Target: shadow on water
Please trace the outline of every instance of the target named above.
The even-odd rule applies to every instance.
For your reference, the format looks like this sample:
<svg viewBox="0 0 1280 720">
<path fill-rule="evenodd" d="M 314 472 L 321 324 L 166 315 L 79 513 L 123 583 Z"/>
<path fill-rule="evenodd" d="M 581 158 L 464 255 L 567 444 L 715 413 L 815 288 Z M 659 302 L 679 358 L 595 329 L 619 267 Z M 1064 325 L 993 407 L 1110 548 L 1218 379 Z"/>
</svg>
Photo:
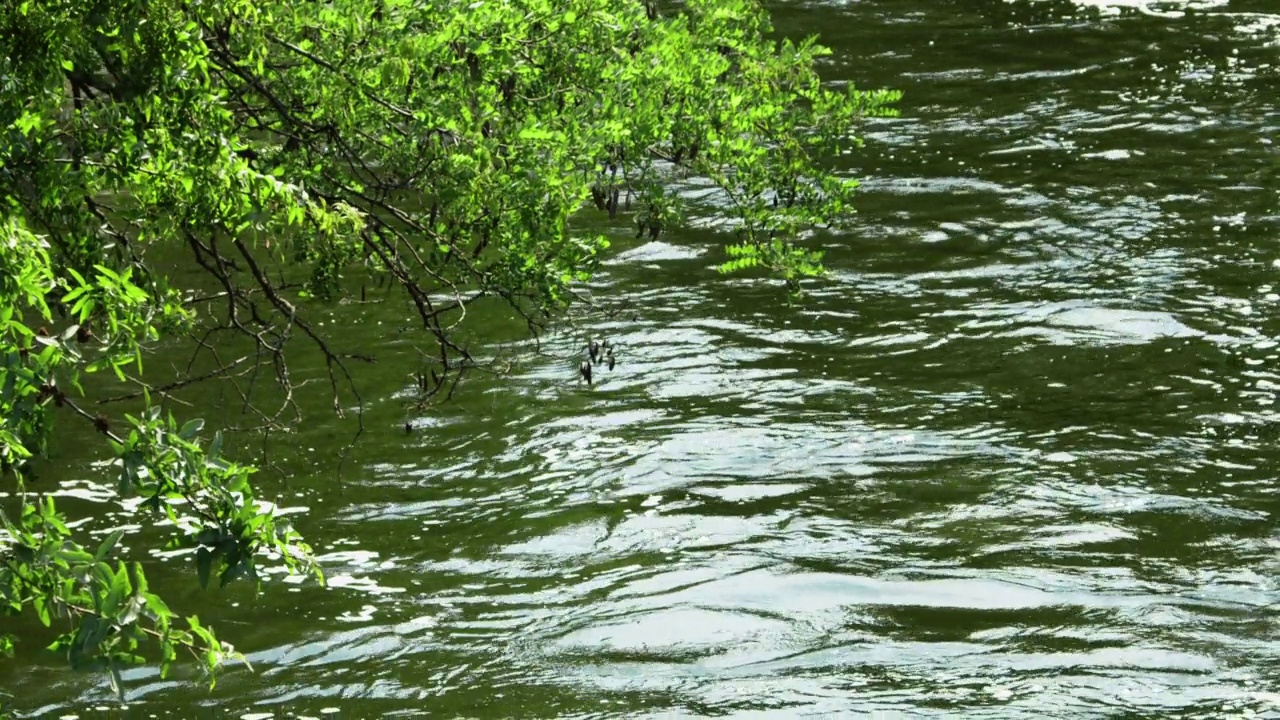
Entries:
<svg viewBox="0 0 1280 720">
<path fill-rule="evenodd" d="M 825 239 L 831 273 L 799 308 L 782 307 L 776 286 L 711 273 L 716 238 L 703 234 L 626 247 L 606 268 L 599 292 L 635 297 L 636 317 L 590 329 L 617 344 L 619 363 L 588 389 L 575 382 L 572 362 L 541 361 L 504 380 L 473 380 L 458 399 L 406 436 L 392 420 L 370 430 L 351 458 L 358 470 L 339 481 L 286 452 L 282 498 L 323 557 L 331 587 L 273 587 L 260 597 L 235 587 L 217 595 L 213 616 L 259 671 L 231 673 L 207 696 L 184 677 L 162 682 L 151 669 L 128 676 L 133 713 L 191 716 L 222 705 L 232 717 L 438 715 L 598 718 L 903 714 L 943 717 L 1224 717 L 1232 713 L 1278 716 L 1280 667 L 1275 405 L 1280 315 L 1275 82 L 1280 18 L 1260 2 L 1037 2 L 873 0 L 778 5 L 778 29 L 791 35 L 819 31 L 833 48 L 831 79 L 907 89 L 902 118 L 869 123 L 867 151 L 849 158 L 848 173 L 867 177 L 859 233 Z M 32 655 L 32 666 L 11 677 L 20 701 L 55 716 L 106 702 L 105 687 Z M 323 448 L 340 431 L 321 418 L 296 444 Z M 173 603 L 194 607 L 211 602 L 174 576 Z M 572 355 L 580 340 L 558 338 L 550 349 Z"/>
</svg>

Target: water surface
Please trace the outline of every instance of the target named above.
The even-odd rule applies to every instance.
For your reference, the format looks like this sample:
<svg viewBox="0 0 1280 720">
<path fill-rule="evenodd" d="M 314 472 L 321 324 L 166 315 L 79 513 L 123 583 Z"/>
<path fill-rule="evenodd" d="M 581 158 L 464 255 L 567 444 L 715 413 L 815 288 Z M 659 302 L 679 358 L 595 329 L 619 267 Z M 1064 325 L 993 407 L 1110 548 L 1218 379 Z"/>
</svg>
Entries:
<svg viewBox="0 0 1280 720">
<path fill-rule="evenodd" d="M 173 606 L 215 620 L 258 671 L 229 673 L 210 694 L 184 676 L 163 681 L 149 668 L 129 674 L 130 716 L 194 716 L 218 705 L 233 717 L 509 716 L 570 718 L 884 716 L 937 717 L 1280 717 L 1280 551 L 1276 398 L 1280 324 L 1279 106 L 1280 16 L 1271 2 L 865 0 L 775 4 L 778 30 L 793 36 L 817 32 L 837 51 L 825 69 L 832 81 L 906 89 L 901 118 L 866 125 L 867 150 L 847 158 L 844 172 L 866 179 L 857 232 L 824 238 L 831 273 L 798 308 L 785 307 L 775 284 L 713 273 L 718 237 L 692 232 L 641 245 L 618 223 L 619 252 L 598 281 L 597 295 L 635 298 L 636 312 L 586 330 L 614 339 L 620 363 L 590 390 L 574 382 L 574 361 L 549 356 L 502 380 L 475 379 L 405 435 L 392 376 L 341 478 L 310 449 L 340 445 L 351 431 L 318 411 L 302 434 L 275 446 L 285 476 L 263 475 L 323 557 L 329 588 L 273 584 L 258 598 L 244 587 L 201 593 L 173 562 L 156 569 Z M 111 704 L 105 684 L 33 651 L 0 675 L 22 706 L 60 717 Z M 100 505 L 87 465 L 65 477 L 64 493 Z M 551 337 L 548 353 L 573 354 L 582 334 Z M 397 309 L 370 307 L 368 328 L 394 324 Z"/>
</svg>

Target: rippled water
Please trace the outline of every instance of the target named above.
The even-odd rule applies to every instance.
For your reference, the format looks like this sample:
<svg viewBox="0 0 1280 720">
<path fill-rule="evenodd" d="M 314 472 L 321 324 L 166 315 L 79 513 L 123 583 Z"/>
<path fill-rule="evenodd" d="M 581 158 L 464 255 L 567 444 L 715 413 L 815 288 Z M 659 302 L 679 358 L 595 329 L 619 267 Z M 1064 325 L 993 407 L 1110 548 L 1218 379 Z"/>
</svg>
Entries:
<svg viewBox="0 0 1280 720">
<path fill-rule="evenodd" d="M 831 79 L 906 89 L 902 118 L 867 125 L 867 151 L 849 158 L 848 173 L 867 178 L 858 233 L 827 239 L 831 273 L 799 308 L 780 307 L 777 287 L 712 273 L 717 238 L 697 233 L 637 246 L 624 229 L 596 294 L 637 298 L 635 318 L 592 327 L 619 345 L 619 366 L 589 390 L 573 383 L 573 363 L 549 358 L 512 379 L 472 381 L 457 401 L 406 435 L 391 421 L 365 435 L 341 481 L 295 457 L 279 490 L 324 558 L 332 587 L 272 587 L 257 599 L 243 588 L 202 596 L 186 576 L 170 578 L 171 604 L 210 613 L 258 670 L 229 674 L 213 693 L 141 669 L 129 677 L 133 713 L 191 716 L 203 705 L 266 717 L 407 715 L 499 717 L 839 716 L 1104 717 L 1280 717 L 1280 553 L 1276 393 L 1280 386 L 1280 149 L 1280 13 L 1272 2 L 865 0 L 777 5 L 778 28 L 793 35 L 818 31 L 835 50 Z M 34 653 L 40 664 L 1 677 L 26 705 L 57 716 L 107 702 L 105 686 Z M 301 446 L 331 444 L 345 429 L 321 423 L 297 439 Z M 582 336 L 563 336 L 550 349 L 570 354 Z"/>
</svg>

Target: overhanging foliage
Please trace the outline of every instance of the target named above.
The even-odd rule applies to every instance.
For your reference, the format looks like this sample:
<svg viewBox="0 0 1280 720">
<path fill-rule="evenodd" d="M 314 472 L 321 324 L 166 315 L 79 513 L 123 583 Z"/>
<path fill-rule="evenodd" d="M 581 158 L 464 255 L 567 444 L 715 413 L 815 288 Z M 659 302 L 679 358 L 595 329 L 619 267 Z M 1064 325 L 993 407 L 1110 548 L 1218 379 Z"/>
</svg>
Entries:
<svg viewBox="0 0 1280 720">
<path fill-rule="evenodd" d="M 211 671 L 232 654 L 194 619 L 181 632 L 137 565 L 112 564 L 116 539 L 93 549 L 79 546 L 49 499 L 33 495 L 22 479 L 27 458 L 47 451 L 54 420 L 92 422 L 115 455 L 118 493 L 146 498 L 138 510 L 174 521 L 174 545 L 193 548 L 201 578 L 255 576 L 254 557 L 268 551 L 298 572 L 312 571 L 307 546 L 255 502 L 247 468 L 220 457 L 220 437 L 202 440 L 199 422 L 177 423 L 142 393 L 133 417 L 111 418 L 78 405 L 81 382 L 107 371 L 146 388 L 140 369 L 146 349 L 164 337 L 184 337 L 216 358 L 218 338 L 234 333 L 257 349 L 198 378 L 230 382 L 250 368 L 270 367 L 287 391 L 284 408 L 257 411 L 269 426 L 293 405 L 285 350 L 296 335 L 324 354 L 336 409 L 361 355 L 340 347 L 307 319 L 306 306 L 351 292 L 353 279 L 377 275 L 401 288 L 438 353 L 428 392 L 437 391 L 472 360 L 449 330 L 471 303 L 500 297 L 536 331 L 573 299 L 572 285 L 589 277 L 607 241 L 572 231 L 571 218 L 589 202 L 612 216 L 630 212 L 639 234 L 656 237 L 682 216 L 672 181 L 693 174 L 718 185 L 733 233 L 723 271 L 762 266 L 796 289 L 801 278 L 821 273 L 820 254 L 803 247 L 807 232 L 848 221 L 855 182 L 829 172 L 828 159 L 857 143 L 851 131 L 858 116 L 886 113 L 896 94 L 823 87 L 814 64 L 826 51 L 815 42 L 774 41 L 765 13 L 750 0 L 693 0 L 662 12 L 654 3 L 607 0 L 436 2 L 421 0 L 25 0 L 0 9 L 0 364 L 0 457 L 20 500 L 0 536 L 0 613 L 28 612 L 67 631 L 54 645 L 78 664 L 139 662 L 138 643 L 155 638 L 166 668 L 177 647 L 190 647 Z M 162 246 L 183 249 L 219 291 L 197 299 L 152 260 Z"/>
</svg>

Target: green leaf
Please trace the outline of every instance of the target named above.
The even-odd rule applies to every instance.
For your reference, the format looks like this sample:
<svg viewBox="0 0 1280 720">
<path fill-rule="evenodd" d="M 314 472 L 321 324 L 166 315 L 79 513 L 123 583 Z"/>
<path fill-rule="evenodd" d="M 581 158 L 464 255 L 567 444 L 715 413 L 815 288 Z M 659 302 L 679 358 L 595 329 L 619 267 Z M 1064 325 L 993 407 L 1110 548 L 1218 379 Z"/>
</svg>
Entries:
<svg viewBox="0 0 1280 720">
<path fill-rule="evenodd" d="M 179 437 L 185 440 L 192 440 L 200 431 L 204 425 L 203 419 L 192 419 L 184 424 L 179 433 Z"/>
<path fill-rule="evenodd" d="M 118 528 L 108 536 L 99 547 L 93 559 L 100 562 L 105 561 L 107 557 L 114 549 L 124 535 L 124 530 Z"/>
<path fill-rule="evenodd" d="M 525 140 L 543 140 L 555 137 L 553 132 L 539 128 L 533 127 L 526 127 L 520 131 L 519 138 Z"/>
<path fill-rule="evenodd" d="M 103 603 L 102 613 L 104 617 L 115 618 L 123 600 L 132 594 L 127 571 L 124 564 L 120 562 L 118 570 L 111 576 L 111 583 Z"/>
<path fill-rule="evenodd" d="M 152 594 L 144 594 L 144 598 L 147 608 L 156 618 L 164 620 L 166 625 L 169 618 L 174 616 L 167 605 L 158 595 Z"/>
<path fill-rule="evenodd" d="M 46 598 L 37 594 L 32 600 L 32 606 L 36 613 L 38 618 L 45 627 L 50 627 L 52 620 Z"/>
<path fill-rule="evenodd" d="M 75 546 L 65 546 L 57 552 L 56 557 L 65 562 L 75 564 L 93 563 L 97 558 L 92 554 L 82 548 Z"/>
</svg>

